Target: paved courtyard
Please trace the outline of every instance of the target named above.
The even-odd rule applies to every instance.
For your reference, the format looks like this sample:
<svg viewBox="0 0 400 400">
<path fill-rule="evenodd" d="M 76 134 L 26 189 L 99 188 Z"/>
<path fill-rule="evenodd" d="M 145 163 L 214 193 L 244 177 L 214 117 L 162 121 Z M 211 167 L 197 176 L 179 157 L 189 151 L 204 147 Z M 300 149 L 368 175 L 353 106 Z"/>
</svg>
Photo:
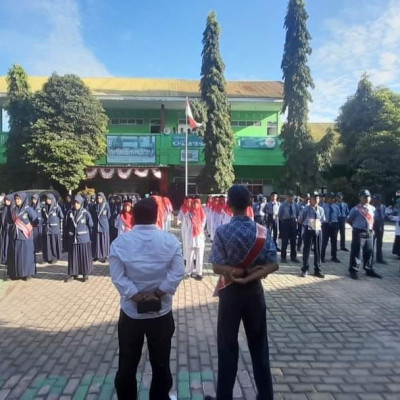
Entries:
<svg viewBox="0 0 400 400">
<path fill-rule="evenodd" d="M 283 264 L 278 272 L 263 282 L 267 304 L 270 351 L 276 399 L 293 400 L 400 400 L 400 261 L 390 254 L 394 232 L 393 226 L 388 226 L 385 236 L 385 253 L 388 266 L 379 265 L 375 268 L 385 277 L 381 280 L 368 278 L 362 272 L 358 281 L 351 280 L 347 273 L 349 253 L 339 252 L 340 264 L 326 263 L 323 268 L 327 276 L 324 280 L 312 277 L 299 278 L 299 265 Z M 0 399 L 115 399 L 113 381 L 117 366 L 118 349 L 116 323 L 119 311 L 119 297 L 110 280 L 108 265 L 95 264 L 94 276 L 86 283 L 74 281 L 67 284 L 63 282 L 66 272 L 66 261 L 53 265 L 38 265 L 38 276 L 30 281 L 0 282 Z M 181 283 L 174 300 L 175 331 L 171 360 L 174 382 L 173 390 L 179 399 L 202 399 L 205 394 L 214 394 L 217 365 L 216 331 L 217 299 L 211 296 L 216 280 L 208 264 L 205 279 L 200 282 L 190 279 Z M 235 388 L 235 399 L 255 399 L 254 381 L 251 370 L 251 360 L 243 331 L 241 331 L 238 376 Z M 144 349 L 138 375 L 141 400 L 148 398 L 151 371 L 146 349 Z"/>
</svg>

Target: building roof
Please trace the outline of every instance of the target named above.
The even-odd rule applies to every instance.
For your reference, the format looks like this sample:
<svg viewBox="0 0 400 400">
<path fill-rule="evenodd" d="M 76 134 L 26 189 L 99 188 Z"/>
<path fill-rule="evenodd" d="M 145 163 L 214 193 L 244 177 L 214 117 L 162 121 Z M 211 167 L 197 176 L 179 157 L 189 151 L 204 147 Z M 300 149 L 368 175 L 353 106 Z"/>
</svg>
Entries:
<svg viewBox="0 0 400 400">
<path fill-rule="evenodd" d="M 195 97 L 199 97 L 199 81 L 195 80 L 171 79 L 131 78 L 120 78 L 108 77 L 106 78 L 81 78 L 84 82 L 92 91 L 94 95 L 101 96 L 127 96 L 150 97 L 180 97 L 184 96 Z M 227 91 L 229 97 L 250 98 L 266 98 L 283 99 L 283 83 L 279 81 L 227 81 Z M 29 77 L 29 81 L 32 91 L 40 90 L 49 77 Z M 0 77 L 0 94 L 6 95 L 7 90 L 6 76 Z"/>
</svg>

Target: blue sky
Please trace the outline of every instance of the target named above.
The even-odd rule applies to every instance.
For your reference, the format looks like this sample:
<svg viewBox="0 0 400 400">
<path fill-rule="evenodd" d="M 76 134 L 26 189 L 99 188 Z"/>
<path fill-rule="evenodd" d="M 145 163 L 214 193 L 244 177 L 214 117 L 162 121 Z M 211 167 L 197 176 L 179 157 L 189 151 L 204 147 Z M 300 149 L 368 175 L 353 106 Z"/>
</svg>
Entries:
<svg viewBox="0 0 400 400">
<path fill-rule="evenodd" d="M 191 2 L 180 0 L 0 0 L 0 75 L 5 75 L 12 63 L 19 63 L 32 75 L 48 75 L 55 71 L 61 74 L 72 72 L 82 76 L 156 77 L 198 79 L 201 65 L 202 36 L 209 11 L 215 10 L 221 26 L 221 53 L 226 65 L 226 80 L 279 80 L 283 77 L 280 69 L 285 33 L 283 27 L 287 0 L 192 0 Z M 306 4 L 309 15 L 308 27 L 313 39 L 311 43 L 314 50 L 309 62 L 316 87 L 313 93 L 310 116 L 312 121 L 333 121 L 347 97 L 354 93 L 360 76 L 366 71 L 375 85 L 383 85 L 399 92 L 400 82 L 400 0 L 308 0 Z"/>
</svg>

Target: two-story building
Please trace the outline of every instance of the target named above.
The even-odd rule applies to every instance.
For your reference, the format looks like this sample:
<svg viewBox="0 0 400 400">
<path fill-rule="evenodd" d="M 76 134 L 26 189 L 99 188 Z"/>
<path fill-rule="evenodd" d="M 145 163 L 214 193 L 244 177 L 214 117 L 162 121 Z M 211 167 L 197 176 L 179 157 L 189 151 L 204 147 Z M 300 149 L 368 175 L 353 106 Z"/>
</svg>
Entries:
<svg viewBox="0 0 400 400">
<path fill-rule="evenodd" d="M 84 82 L 101 102 L 110 120 L 107 136 L 107 152 L 94 166 L 87 169 L 88 180 L 85 185 L 107 192 L 134 192 L 145 193 L 152 190 L 173 195 L 184 192 L 185 133 L 186 129 L 185 106 L 186 96 L 191 100 L 200 99 L 199 80 L 117 78 L 83 78 Z M 231 113 L 231 126 L 235 135 L 234 168 L 237 182 L 245 184 L 255 193 L 269 193 L 273 188 L 284 161 L 280 148 L 281 111 L 283 98 L 283 83 L 275 81 L 230 81 L 226 84 Z M 204 165 L 203 151 L 204 143 L 198 135 L 190 133 L 188 137 L 189 181 L 189 192 L 193 193 L 197 192 L 196 179 Z M 41 77 L 29 77 L 32 91 L 40 90 L 47 78 Z M 5 78 L 0 77 L 0 107 L 5 103 L 7 90 Z M 6 135 L 3 131 L 0 135 L 0 147 L 4 143 Z M 4 156 L 0 161 L 5 162 Z"/>
</svg>

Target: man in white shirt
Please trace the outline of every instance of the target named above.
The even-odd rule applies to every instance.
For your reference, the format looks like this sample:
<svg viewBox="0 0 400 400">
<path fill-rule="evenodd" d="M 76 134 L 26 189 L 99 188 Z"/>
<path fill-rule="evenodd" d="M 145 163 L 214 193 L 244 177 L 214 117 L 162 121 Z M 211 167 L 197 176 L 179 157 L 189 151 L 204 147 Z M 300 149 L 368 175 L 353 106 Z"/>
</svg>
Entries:
<svg viewBox="0 0 400 400">
<path fill-rule="evenodd" d="M 134 208 L 135 220 L 135 227 L 129 232 L 120 236 L 112 243 L 110 259 L 110 271 L 112 280 L 121 296 L 121 310 L 118 325 L 119 353 L 119 365 L 115 380 L 115 385 L 118 399 L 137 399 L 136 371 L 141 357 L 143 342 L 146 335 L 152 371 L 152 380 L 149 396 L 150 400 L 169 399 L 168 393 L 172 386 L 172 377 L 170 369 L 170 357 L 171 341 L 175 328 L 172 312 L 172 297 L 184 276 L 184 266 L 181 247 L 177 238 L 173 235 L 157 228 L 157 205 L 153 199 L 144 199 L 135 204 Z"/>
</svg>

